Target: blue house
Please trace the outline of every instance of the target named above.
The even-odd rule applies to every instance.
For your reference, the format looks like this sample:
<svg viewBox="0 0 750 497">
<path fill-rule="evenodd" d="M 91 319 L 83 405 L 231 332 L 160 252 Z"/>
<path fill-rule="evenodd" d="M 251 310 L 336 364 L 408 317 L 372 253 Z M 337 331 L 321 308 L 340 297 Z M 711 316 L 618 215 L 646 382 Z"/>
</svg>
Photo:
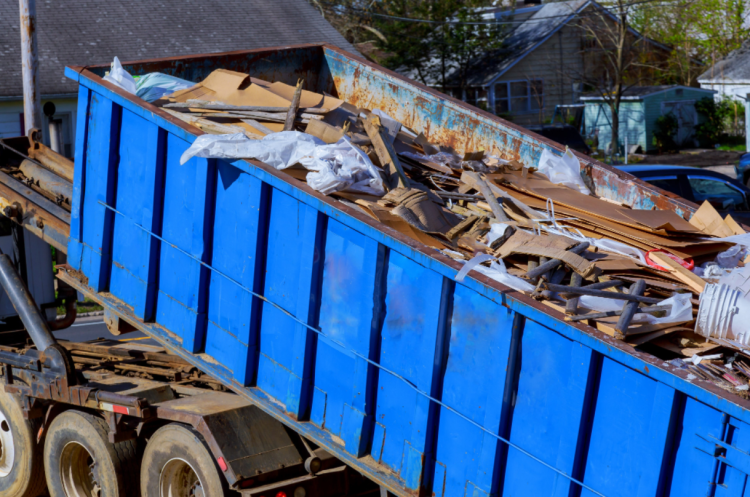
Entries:
<svg viewBox="0 0 750 497">
<path fill-rule="evenodd" d="M 675 141 L 680 147 L 692 147 L 697 145 L 694 138 L 694 128 L 701 120 L 701 116 L 696 112 L 694 104 L 704 97 L 712 98 L 716 92 L 712 90 L 674 85 L 646 86 L 628 88 L 624 93 L 620 104 L 618 137 L 621 147 L 627 142 L 629 150 L 634 150 L 633 146 L 639 146 L 644 152 L 657 149 L 653 139 L 657 119 L 664 114 L 672 114 L 677 118 L 679 126 Z M 610 107 L 601 95 L 584 95 L 580 99 L 585 105 L 585 133 L 588 138 L 597 135 L 600 148 L 605 149 L 610 146 L 612 134 L 612 119 Z"/>
</svg>

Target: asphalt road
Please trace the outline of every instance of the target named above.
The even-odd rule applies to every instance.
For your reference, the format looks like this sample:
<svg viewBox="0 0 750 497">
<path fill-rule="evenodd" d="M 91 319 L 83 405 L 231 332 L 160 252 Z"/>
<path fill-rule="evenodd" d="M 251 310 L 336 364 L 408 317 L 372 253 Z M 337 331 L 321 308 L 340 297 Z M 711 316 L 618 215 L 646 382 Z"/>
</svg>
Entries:
<svg viewBox="0 0 750 497">
<path fill-rule="evenodd" d="M 104 323 L 101 316 L 79 317 L 74 324 L 69 328 L 57 331 L 53 333 L 56 338 L 80 342 L 101 338 L 130 341 L 138 341 L 145 344 L 158 345 L 154 340 L 148 338 L 146 335 L 139 331 L 117 336 L 111 334 Z"/>
</svg>

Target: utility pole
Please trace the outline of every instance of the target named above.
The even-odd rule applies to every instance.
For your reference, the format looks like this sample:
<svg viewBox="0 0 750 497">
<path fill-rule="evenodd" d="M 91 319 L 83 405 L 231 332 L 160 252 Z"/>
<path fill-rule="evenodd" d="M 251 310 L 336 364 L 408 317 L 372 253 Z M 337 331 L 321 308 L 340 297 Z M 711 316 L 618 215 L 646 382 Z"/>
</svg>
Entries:
<svg viewBox="0 0 750 497">
<path fill-rule="evenodd" d="M 38 87 L 38 55 L 36 31 L 36 0 L 19 0 L 22 53 L 22 64 L 23 86 L 25 135 L 32 128 L 42 129 L 41 106 L 41 100 Z"/>
</svg>

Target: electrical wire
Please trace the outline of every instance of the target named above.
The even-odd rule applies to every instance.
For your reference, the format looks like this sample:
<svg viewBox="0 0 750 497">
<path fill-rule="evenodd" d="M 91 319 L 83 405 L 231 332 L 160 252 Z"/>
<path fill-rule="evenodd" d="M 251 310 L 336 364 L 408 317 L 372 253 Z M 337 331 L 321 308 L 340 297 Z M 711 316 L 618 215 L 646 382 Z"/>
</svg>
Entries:
<svg viewBox="0 0 750 497">
<path fill-rule="evenodd" d="M 375 12 L 324 2 L 317 2 L 321 5 L 334 14 L 340 15 L 342 9 L 354 13 L 359 14 L 363 17 L 369 16 L 395 20 L 396 21 L 417 23 L 447 25 L 485 25 L 489 26 L 500 25 L 516 25 L 525 24 L 529 22 L 541 22 L 552 19 L 568 18 L 576 14 L 580 17 L 586 17 L 594 15 L 593 13 L 580 12 L 580 8 L 576 10 L 571 9 L 570 13 L 536 18 L 532 17 L 524 20 L 512 21 L 488 20 L 484 21 L 433 20 L 397 16 Z M 680 0 L 667 1 L 665 0 L 640 0 L 624 4 L 618 7 L 626 8 L 631 6 L 655 3 L 666 5 L 679 2 Z M 618 16 L 624 14 L 624 12 L 614 12 L 605 6 L 599 4 L 595 4 L 614 16 Z M 514 11 L 505 11 L 510 15 Z"/>
</svg>

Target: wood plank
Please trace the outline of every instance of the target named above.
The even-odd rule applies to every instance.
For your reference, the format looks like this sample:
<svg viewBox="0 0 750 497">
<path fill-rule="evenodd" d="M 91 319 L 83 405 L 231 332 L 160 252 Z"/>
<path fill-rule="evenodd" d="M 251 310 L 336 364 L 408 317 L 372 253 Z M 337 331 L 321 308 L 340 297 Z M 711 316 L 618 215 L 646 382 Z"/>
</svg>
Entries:
<svg viewBox="0 0 750 497">
<path fill-rule="evenodd" d="M 706 281 L 696 275 L 663 253 L 657 252 L 652 252 L 649 257 L 663 267 L 670 270 L 670 273 L 688 286 L 697 293 L 700 293 L 705 289 Z"/>
<path fill-rule="evenodd" d="M 294 125 L 299 106 L 303 83 L 305 82 L 301 78 L 297 83 L 297 85 L 293 96 L 292 101 L 287 113 L 284 126 L 284 131 L 290 131 L 294 129 Z"/>
<path fill-rule="evenodd" d="M 404 172 L 396 153 L 386 136 L 386 132 L 381 123 L 379 117 L 374 115 L 362 121 L 366 132 L 371 140 L 383 168 L 389 176 L 397 178 L 397 182 L 392 180 L 388 182 L 391 189 L 397 187 L 409 188 L 410 183 Z"/>
</svg>

